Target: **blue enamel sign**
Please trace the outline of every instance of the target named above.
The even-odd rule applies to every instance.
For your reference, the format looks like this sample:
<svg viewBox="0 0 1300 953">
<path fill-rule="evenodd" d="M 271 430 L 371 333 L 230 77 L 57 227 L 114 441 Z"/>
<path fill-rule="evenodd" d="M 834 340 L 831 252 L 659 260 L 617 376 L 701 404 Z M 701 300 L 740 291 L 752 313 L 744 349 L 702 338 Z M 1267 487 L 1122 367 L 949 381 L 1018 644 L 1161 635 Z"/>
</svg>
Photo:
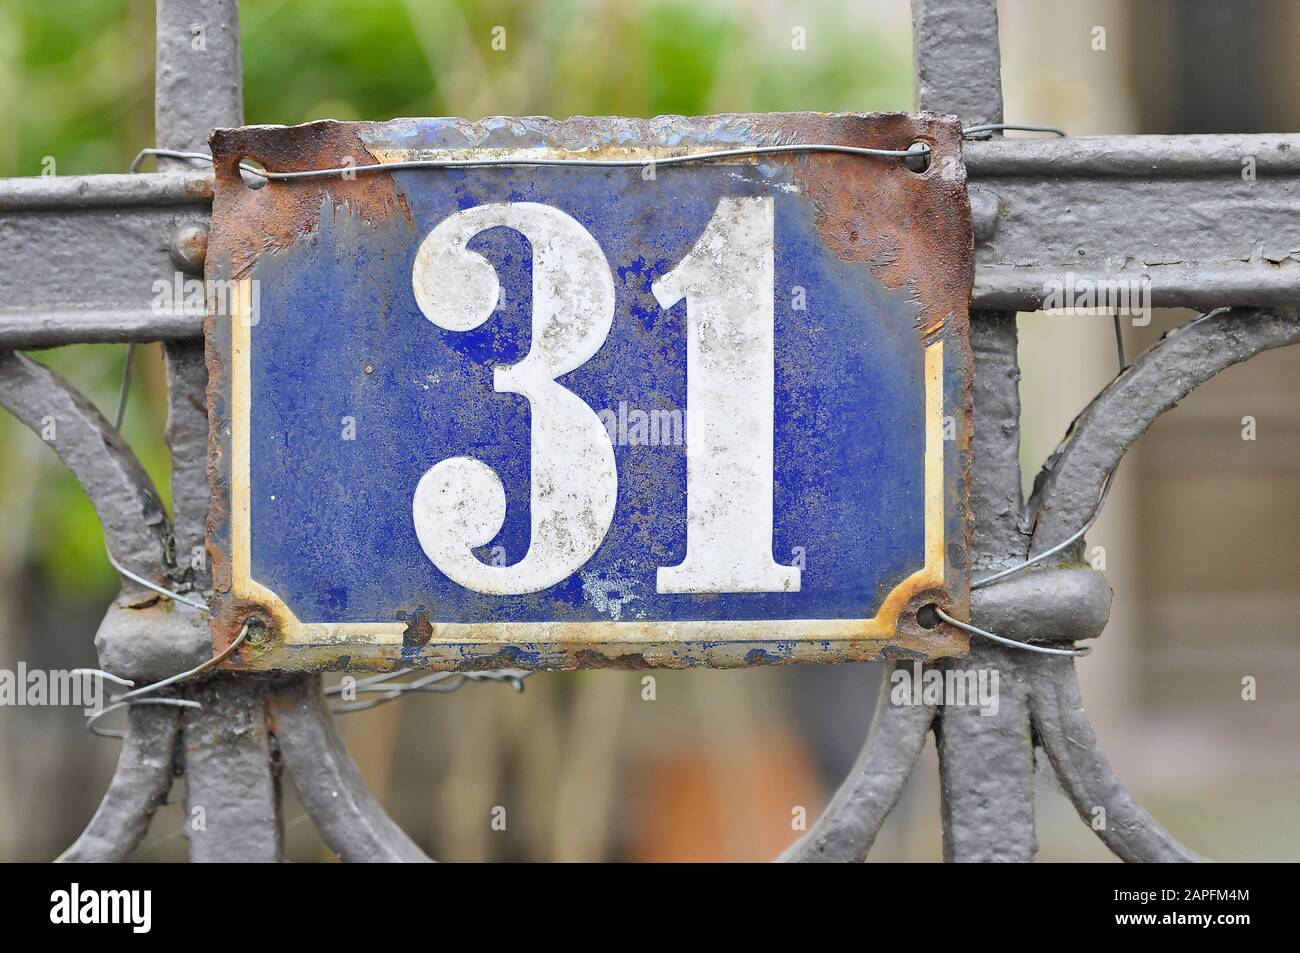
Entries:
<svg viewBox="0 0 1300 953">
<path fill-rule="evenodd" d="M 916 613 L 930 603 L 964 615 L 967 597 L 971 237 L 956 123 L 938 116 L 773 116 L 649 120 L 423 120 L 230 130 L 216 133 L 217 193 L 209 267 L 213 506 L 209 543 L 216 577 L 214 640 L 220 648 L 250 624 L 259 632 L 231 661 L 246 668 L 438 668 L 719 665 L 958 655 L 965 637 Z M 896 158 L 800 151 L 664 164 L 668 157 L 773 144 L 820 143 L 902 149 L 921 140 L 932 150 L 923 171 Z M 235 166 L 248 158 L 273 171 L 342 170 L 333 174 L 258 183 Z M 491 165 L 433 167 L 448 160 L 491 159 Z"/>
</svg>

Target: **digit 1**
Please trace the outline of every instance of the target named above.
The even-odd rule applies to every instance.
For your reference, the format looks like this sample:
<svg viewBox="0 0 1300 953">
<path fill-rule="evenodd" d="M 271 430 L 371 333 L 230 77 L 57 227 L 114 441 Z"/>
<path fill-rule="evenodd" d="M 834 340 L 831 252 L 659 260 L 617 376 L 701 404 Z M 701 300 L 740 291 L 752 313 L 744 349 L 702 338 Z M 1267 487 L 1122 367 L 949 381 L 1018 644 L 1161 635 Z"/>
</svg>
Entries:
<svg viewBox="0 0 1300 953">
<path fill-rule="evenodd" d="M 658 593 L 764 592 L 799 591 L 801 570 L 776 563 L 772 556 L 774 458 L 774 206 L 771 196 L 721 199 L 712 218 L 686 258 L 651 286 L 660 306 L 667 310 L 685 297 L 687 313 L 687 549 L 682 564 L 657 569 Z"/>
</svg>

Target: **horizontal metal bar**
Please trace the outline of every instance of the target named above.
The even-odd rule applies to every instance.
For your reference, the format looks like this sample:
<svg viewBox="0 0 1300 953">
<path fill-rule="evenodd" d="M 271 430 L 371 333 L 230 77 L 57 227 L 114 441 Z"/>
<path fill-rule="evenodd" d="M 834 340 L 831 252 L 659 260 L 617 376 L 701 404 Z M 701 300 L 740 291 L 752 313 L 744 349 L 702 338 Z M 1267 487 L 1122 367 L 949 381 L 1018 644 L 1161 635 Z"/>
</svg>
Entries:
<svg viewBox="0 0 1300 953">
<path fill-rule="evenodd" d="M 1040 307 L 1053 283 L 1141 285 L 1148 306 L 1291 305 L 1300 300 L 1300 135 L 1136 136 L 1063 139 L 1003 139 L 965 144 L 977 238 L 974 308 L 1033 310 Z M 154 281 L 175 279 L 177 270 L 167 246 L 180 225 L 207 222 L 212 196 L 211 172 L 186 170 L 166 173 L 0 180 L 0 347 L 43 347 L 80 342 L 198 339 L 202 315 L 154 307 Z"/>
<path fill-rule="evenodd" d="M 214 177 L 210 170 L 169 173 L 113 174 L 81 176 L 42 176 L 0 179 L 0 212 L 39 211 L 64 211 L 93 208 L 159 207 L 212 203 Z"/>
<path fill-rule="evenodd" d="M 0 349 L 38 349 L 78 343 L 112 343 L 201 340 L 204 313 L 179 310 L 152 310 L 147 307 L 117 309 L 97 307 L 59 310 L 41 309 L 32 311 L 0 309 Z"/>
<path fill-rule="evenodd" d="M 201 337 L 202 313 L 186 312 L 175 294 L 159 297 L 157 281 L 175 288 L 179 268 L 170 246 L 183 225 L 206 225 L 210 217 L 213 183 L 211 172 L 187 172 L 32 178 L 0 180 L 0 348 L 37 348 L 80 342 L 167 340 Z"/>
<path fill-rule="evenodd" d="M 1015 175 L 1050 177 L 1063 175 L 1082 176 L 1123 175 L 1163 177 L 1231 174 L 1237 177 L 1242 169 L 1242 157 L 1254 156 L 1260 175 L 1292 175 L 1300 172 L 1300 134 L 1256 134 L 1248 135 L 1202 135 L 1188 136 L 1142 135 L 1052 138 L 1009 138 L 967 141 L 963 157 L 972 180 Z"/>
<path fill-rule="evenodd" d="M 965 150 L 977 236 L 974 307 L 1033 310 L 1043 305 L 1055 283 L 1079 290 L 1121 285 L 1141 289 L 1143 306 L 1287 305 L 1300 301 L 1300 135 L 1234 136 L 1132 136 L 1108 138 L 1009 140 L 967 143 Z"/>
<path fill-rule="evenodd" d="M 1060 280 L 1067 270 L 1076 275 L 1076 286 L 1085 281 L 1095 284 L 1124 282 L 1148 288 L 1150 306 L 1208 309 L 1229 303 L 1246 306 L 1300 304 L 1300 260 L 1289 258 L 1281 262 L 1202 261 L 1156 264 L 1130 262 L 1098 269 L 1065 262 L 1045 267 L 1007 266 L 984 264 L 977 267 L 972 299 L 976 308 L 1033 311 L 1044 305 L 1043 289 Z"/>
</svg>

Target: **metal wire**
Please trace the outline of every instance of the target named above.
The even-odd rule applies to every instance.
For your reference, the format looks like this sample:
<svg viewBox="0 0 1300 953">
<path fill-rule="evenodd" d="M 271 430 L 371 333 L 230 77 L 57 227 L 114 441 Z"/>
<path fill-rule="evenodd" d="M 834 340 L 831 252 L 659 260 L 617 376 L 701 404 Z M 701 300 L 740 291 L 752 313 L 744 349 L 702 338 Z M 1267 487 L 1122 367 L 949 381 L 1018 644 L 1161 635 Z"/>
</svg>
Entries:
<svg viewBox="0 0 1300 953">
<path fill-rule="evenodd" d="M 238 163 L 241 170 L 268 181 L 280 181 L 430 168 L 470 168 L 523 165 L 557 167 L 606 168 L 633 168 L 658 167 L 753 156 L 801 152 L 842 154 L 866 157 L 912 159 L 930 155 L 931 149 L 925 142 L 917 142 L 903 150 L 814 143 L 743 147 L 652 158 L 605 159 L 528 157 L 493 157 L 450 159 L 420 159 L 292 171 L 273 171 L 264 169 L 245 161 Z M 962 128 L 963 139 L 997 131 L 1021 131 L 1049 133 L 1064 137 L 1066 131 L 1052 126 L 994 123 Z M 137 172 L 144 159 L 151 156 L 213 163 L 212 157 L 207 153 L 148 147 L 140 150 L 131 165 L 131 172 Z"/>
<path fill-rule="evenodd" d="M 232 655 L 247 638 L 250 623 L 246 621 L 235 639 L 221 652 L 188 670 L 147 685 L 134 689 L 114 698 L 114 702 L 125 702 L 192 678 L 219 664 Z"/>
<path fill-rule="evenodd" d="M 1065 550 L 1084 536 L 1098 520 L 1103 508 L 1117 467 L 1105 476 L 1097 502 L 1090 516 L 1081 528 L 1061 542 L 1042 552 L 1014 565 L 972 582 L 971 589 L 977 589 L 1019 572 Z"/>
<path fill-rule="evenodd" d="M 357 683 L 356 690 L 360 692 L 384 691 L 382 698 L 338 706 L 333 711 L 344 714 L 378 706 L 413 691 L 440 693 L 455 691 L 468 682 L 481 681 L 505 681 L 518 691 L 523 691 L 522 680 L 531 673 L 523 670 L 508 669 L 496 671 L 458 673 L 438 672 L 407 683 L 377 687 L 384 681 L 409 673 L 410 668 L 363 679 Z M 118 696 L 114 701 L 126 701 L 193 677 L 220 663 L 230 656 L 247 637 L 248 626 L 246 622 L 239 635 L 223 652 L 192 669 Z M 152 591 L 206 613 L 211 613 L 207 606 L 157 584 L 125 568 L 106 550 L 110 562 L 118 572 Z M 128 686 L 132 683 L 97 669 L 85 669 Z M 342 686 L 327 689 L 326 694 L 341 694 Z M 447 679 L 454 679 L 453 685 L 441 685 Z"/>
<path fill-rule="evenodd" d="M 1019 131 L 1048 133 L 1063 137 L 1068 135 L 1064 130 L 1054 126 L 998 123 L 976 125 L 964 128 L 962 134 L 964 138 L 972 138 L 978 135 L 986 133 L 990 134 L 995 131 Z"/>
<path fill-rule="evenodd" d="M 152 147 L 146 147 L 139 152 L 133 160 L 130 167 L 131 173 L 136 173 L 145 158 L 152 156 L 156 157 L 200 161 L 212 165 L 214 160 L 208 153 L 194 152 Z M 253 175 L 263 178 L 268 178 L 264 171 L 250 163 L 241 161 L 239 165 L 240 169 Z"/>
<path fill-rule="evenodd" d="M 347 703 L 332 707 L 332 713 L 345 714 L 374 708 L 413 692 L 440 694 L 456 691 L 468 682 L 487 681 L 505 682 L 520 693 L 524 690 L 523 680 L 532 673 L 525 670 L 508 669 L 478 672 L 434 672 L 406 681 L 393 684 L 391 680 L 410 673 L 414 670 L 409 668 L 357 680 L 353 686 L 335 685 L 325 691 L 326 696 L 342 695 L 350 691 L 360 694 L 375 692 L 383 694 L 379 698 Z"/>
<path fill-rule="evenodd" d="M 1036 645 L 1000 636 L 969 623 L 963 622 L 949 615 L 936 605 L 935 610 L 938 617 L 949 624 L 969 633 L 975 634 L 1007 646 L 1041 654 L 1072 657 L 1082 657 L 1091 653 L 1091 647 L 1086 647 L 1079 649 L 1059 649 Z"/>
<path fill-rule="evenodd" d="M 135 343 L 130 341 L 127 347 L 115 418 L 114 429 L 120 433 L 124 419 L 129 395 L 134 357 Z"/>
<path fill-rule="evenodd" d="M 128 734 L 124 731 L 99 729 L 95 724 L 110 712 L 134 705 L 165 705 L 201 709 L 202 705 L 194 700 L 166 697 L 143 697 L 149 694 L 190 679 L 219 664 L 235 652 L 247 637 L 249 625 L 246 621 L 237 637 L 219 654 L 186 671 L 112 697 L 109 705 L 88 717 L 86 728 L 97 736 L 124 739 Z M 76 670 L 100 675 L 122 684 L 132 685 L 133 683 L 99 670 Z"/>
<path fill-rule="evenodd" d="M 111 564 L 119 573 L 151 591 L 205 613 L 210 611 L 207 605 L 187 597 L 157 584 L 121 565 L 106 546 L 106 554 Z"/>
<path fill-rule="evenodd" d="M 467 168 L 520 165 L 595 168 L 629 168 L 658 167 L 749 156 L 801 152 L 835 153 L 860 156 L 908 159 L 928 155 L 931 149 L 924 143 L 917 143 L 905 150 L 883 149 L 830 144 L 797 144 L 747 147 L 644 159 L 527 158 L 491 157 L 456 159 L 424 159 L 280 172 L 261 169 L 246 162 L 239 163 L 241 170 L 271 181 L 302 179 L 432 168 Z M 212 157 L 204 153 L 154 148 L 141 149 L 132 164 L 132 172 L 136 171 L 145 157 L 150 156 L 213 162 Z"/>
<path fill-rule="evenodd" d="M 134 687 L 135 683 L 131 680 L 122 678 L 104 670 L 92 668 L 75 668 L 69 670 L 69 674 L 76 674 L 96 676 L 128 688 Z"/>
<path fill-rule="evenodd" d="M 128 702 L 124 701 L 111 704 L 88 717 L 87 728 L 91 733 L 101 737 L 109 737 L 121 739 L 125 739 L 128 733 L 122 730 L 110 729 L 101 729 L 96 726 L 98 720 L 113 711 L 136 705 L 164 705 L 176 707 L 201 708 L 201 704 L 192 700 L 175 698 L 147 698 Z"/>
<path fill-rule="evenodd" d="M 906 150 L 881 149 L 829 144 L 797 144 L 747 147 L 644 159 L 523 158 L 492 157 L 457 159 L 421 159 L 384 163 L 282 172 L 264 171 L 262 175 L 273 181 L 326 177 L 344 174 L 431 168 L 465 168 L 516 165 L 598 168 L 628 168 L 659 167 L 750 156 L 799 152 L 826 153 L 905 159 L 928 155 L 931 150 L 923 142 Z"/>
<path fill-rule="evenodd" d="M 1123 338 L 1121 328 L 1120 315 L 1117 307 L 1112 312 L 1119 370 L 1122 372 L 1127 368 L 1127 363 Z"/>
</svg>

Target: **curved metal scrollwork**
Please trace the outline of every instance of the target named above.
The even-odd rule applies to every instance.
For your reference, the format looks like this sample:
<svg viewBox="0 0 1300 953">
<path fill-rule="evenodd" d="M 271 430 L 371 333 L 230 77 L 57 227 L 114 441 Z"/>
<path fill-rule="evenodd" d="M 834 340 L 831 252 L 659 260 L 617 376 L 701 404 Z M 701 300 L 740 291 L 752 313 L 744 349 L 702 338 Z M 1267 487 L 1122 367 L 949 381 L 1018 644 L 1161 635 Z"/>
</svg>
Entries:
<svg viewBox="0 0 1300 953">
<path fill-rule="evenodd" d="M 42 436 L 78 480 L 102 523 L 107 548 L 118 562 L 156 577 L 155 582 L 163 582 L 171 527 L 151 480 L 133 453 L 97 408 L 57 373 L 19 353 L 0 351 L 0 403 L 31 430 Z M 123 584 L 147 599 L 153 596 L 127 579 Z"/>
<path fill-rule="evenodd" d="M 178 709 L 159 706 L 139 706 L 128 709 L 128 730 L 114 774 L 98 808 L 84 831 L 58 859 L 62 862 L 124 862 L 140 843 L 158 806 L 164 801 L 172 785 L 180 722 Z"/>
<path fill-rule="evenodd" d="M 782 855 L 781 860 L 795 862 L 861 862 L 865 859 L 886 818 L 898 801 L 904 786 L 922 751 L 935 714 L 933 705 L 903 706 L 891 704 L 889 691 L 890 677 L 898 663 L 891 663 L 886 666 L 871 735 L 845 781 L 837 791 L 831 804 L 808 833 Z"/>
<path fill-rule="evenodd" d="M 1091 516 L 1106 478 L 1154 420 L 1222 370 L 1262 352 L 1300 341 L 1300 317 L 1270 310 L 1233 308 L 1210 312 L 1170 333 L 1107 386 L 1080 414 L 1038 478 L 1027 509 L 1032 530 L 1026 555 L 1042 552 L 1073 532 Z M 1166 832 L 1136 801 L 1110 768 L 1085 713 L 1073 659 L 1010 653 L 998 665 L 1013 667 L 1026 680 L 1032 738 L 1046 753 L 1064 789 L 1082 819 L 1091 825 L 1096 808 L 1104 809 L 1106 822 L 1096 828 L 1099 838 L 1124 861 L 1177 862 L 1201 859 Z M 883 691 L 876 724 L 851 773 L 816 824 L 782 859 L 864 859 L 917 759 L 936 710 L 892 706 Z M 1079 621 L 1068 612 L 1065 618 L 1046 617 L 1041 637 L 1081 637 L 1081 633 L 1066 631 Z M 1023 579 L 1058 570 L 1037 566 L 1026 571 Z M 1025 611 L 1034 612 L 1033 601 L 1015 600 Z M 1077 564 L 1082 539 L 1068 561 Z M 1025 620 L 1007 619 L 1009 627 Z"/>
<path fill-rule="evenodd" d="M 276 687 L 268 696 L 271 721 L 284 762 L 300 798 L 327 845 L 345 862 L 427 861 L 431 860 L 395 823 L 370 792 L 335 729 L 332 716 L 322 697 L 319 677 L 305 676 L 292 679 Z"/>
</svg>

